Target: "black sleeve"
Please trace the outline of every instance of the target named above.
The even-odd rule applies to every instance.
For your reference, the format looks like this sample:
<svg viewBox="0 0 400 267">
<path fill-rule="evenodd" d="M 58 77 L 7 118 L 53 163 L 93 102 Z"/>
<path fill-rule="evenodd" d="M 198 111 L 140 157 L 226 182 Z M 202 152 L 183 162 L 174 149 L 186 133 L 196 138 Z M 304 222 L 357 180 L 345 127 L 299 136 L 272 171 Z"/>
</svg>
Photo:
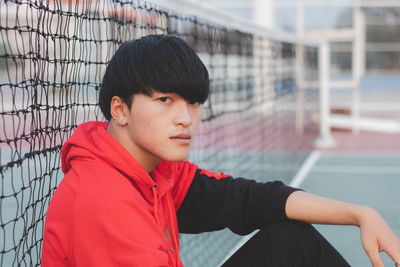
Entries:
<svg viewBox="0 0 400 267">
<path fill-rule="evenodd" d="M 199 169 L 177 213 L 179 229 L 180 233 L 197 233 L 218 230 L 228 227 L 232 231 L 238 234 L 245 235 L 274 221 L 287 220 L 285 209 L 286 201 L 289 195 L 298 189 L 286 186 L 282 182 L 278 181 L 263 183 L 259 183 L 255 181 L 242 178 L 235 178 L 229 177 L 220 179 L 200 173 Z"/>
</svg>

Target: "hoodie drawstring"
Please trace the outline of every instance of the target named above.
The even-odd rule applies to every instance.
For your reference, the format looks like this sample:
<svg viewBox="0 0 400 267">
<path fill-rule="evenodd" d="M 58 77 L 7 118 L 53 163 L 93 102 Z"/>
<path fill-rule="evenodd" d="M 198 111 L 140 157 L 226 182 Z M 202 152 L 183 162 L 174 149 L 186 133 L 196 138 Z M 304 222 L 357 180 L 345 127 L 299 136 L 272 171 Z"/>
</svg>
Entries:
<svg viewBox="0 0 400 267">
<path fill-rule="evenodd" d="M 151 186 L 152 192 L 153 190 L 154 200 L 154 214 L 156 221 L 159 226 L 161 226 L 158 216 L 158 202 L 157 204 L 158 200 L 157 191 L 156 189 L 157 185 L 155 184 Z"/>
<path fill-rule="evenodd" d="M 177 236 L 177 233 L 175 233 L 175 229 L 174 224 L 175 226 L 173 219 L 174 217 L 172 216 L 176 216 L 176 214 L 172 212 L 172 206 L 170 202 L 171 202 L 169 195 L 166 196 L 167 200 L 167 203 L 170 216 L 170 220 L 172 231 L 172 235 L 174 243 L 174 245 L 176 249 L 176 263 L 178 266 L 179 258 L 179 244 L 178 244 L 176 236 Z"/>
<path fill-rule="evenodd" d="M 172 212 L 172 209 L 169 196 L 166 196 L 169 214 L 170 215 L 171 233 L 174 244 L 175 250 L 176 259 L 173 259 L 171 253 L 168 253 L 169 257 L 170 257 L 174 267 L 178 266 L 179 258 L 179 246 L 176 237 L 175 229 L 174 225 L 173 216 L 177 216 Z M 155 219 L 157 223 L 161 228 L 162 226 L 158 217 L 158 199 L 157 188 L 156 190 L 157 185 L 155 184 L 151 186 L 151 187 L 154 197 L 154 213 Z"/>
</svg>

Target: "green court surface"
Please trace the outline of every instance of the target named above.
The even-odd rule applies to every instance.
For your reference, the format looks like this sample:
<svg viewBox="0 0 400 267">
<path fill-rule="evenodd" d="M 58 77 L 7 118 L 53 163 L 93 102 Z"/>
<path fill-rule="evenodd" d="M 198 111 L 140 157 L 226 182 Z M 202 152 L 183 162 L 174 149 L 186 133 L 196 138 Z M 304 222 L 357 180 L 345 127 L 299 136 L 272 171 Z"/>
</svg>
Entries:
<svg viewBox="0 0 400 267">
<path fill-rule="evenodd" d="M 335 199 L 354 203 L 363 204 L 373 207 L 385 218 L 396 234 L 400 237 L 400 153 L 396 154 L 346 154 L 327 152 L 323 152 L 304 180 L 300 187 L 308 192 Z M 359 267 L 372 266 L 362 247 L 360 239 L 359 228 L 352 226 L 340 226 L 316 225 L 317 229 L 331 242 L 348 261 L 351 266 Z M 386 254 L 381 253 L 382 258 L 386 266 L 393 266 L 393 262 Z"/>
</svg>

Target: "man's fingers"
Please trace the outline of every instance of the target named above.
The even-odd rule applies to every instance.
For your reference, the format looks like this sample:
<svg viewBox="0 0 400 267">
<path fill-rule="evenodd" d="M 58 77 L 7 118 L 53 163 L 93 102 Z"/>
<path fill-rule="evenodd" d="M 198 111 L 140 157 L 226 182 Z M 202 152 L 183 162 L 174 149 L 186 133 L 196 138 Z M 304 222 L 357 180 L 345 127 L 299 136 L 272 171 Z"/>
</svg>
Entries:
<svg viewBox="0 0 400 267">
<path fill-rule="evenodd" d="M 381 239 L 384 240 L 379 242 L 380 243 L 381 251 L 383 251 L 387 253 L 390 257 L 396 263 L 400 261 L 400 241 L 392 231 L 391 229 L 388 229 L 388 235 L 384 236 L 388 238 Z"/>
<path fill-rule="evenodd" d="M 400 239 L 397 238 L 393 232 L 394 240 L 394 241 L 389 244 L 391 245 L 387 245 L 387 247 L 386 251 L 388 255 L 389 255 L 396 264 L 399 263 L 398 266 L 400 266 Z"/>
<path fill-rule="evenodd" d="M 392 259 L 396 264 L 399 263 L 400 263 L 400 246 L 399 248 L 392 250 L 385 250 L 385 251 Z M 400 266 L 400 264 L 397 265 Z"/>
<path fill-rule="evenodd" d="M 384 267 L 384 265 L 380 256 L 380 251 L 379 246 L 377 241 L 369 240 L 363 240 L 365 241 L 363 244 L 365 251 L 370 259 L 371 263 L 373 267 Z"/>
<path fill-rule="evenodd" d="M 369 257 L 373 267 L 384 267 L 384 264 L 380 256 L 378 251 L 377 250 L 374 252 L 372 252 L 368 253 L 367 251 L 367 253 Z"/>
</svg>

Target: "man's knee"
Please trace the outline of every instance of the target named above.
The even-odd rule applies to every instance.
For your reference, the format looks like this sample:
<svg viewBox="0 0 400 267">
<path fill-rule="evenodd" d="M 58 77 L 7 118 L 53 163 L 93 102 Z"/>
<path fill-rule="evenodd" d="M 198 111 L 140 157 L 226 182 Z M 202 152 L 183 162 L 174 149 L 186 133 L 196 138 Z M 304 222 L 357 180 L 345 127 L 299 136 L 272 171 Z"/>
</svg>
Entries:
<svg viewBox="0 0 400 267">
<path fill-rule="evenodd" d="M 267 242 L 271 242 L 276 245 L 277 243 L 285 245 L 289 243 L 293 245 L 300 245 L 302 246 L 306 243 L 314 242 L 319 237 L 317 232 L 311 224 L 305 223 L 297 221 L 288 221 L 286 222 L 282 222 L 274 223 L 260 230 L 259 234 L 260 238 Z"/>
<path fill-rule="evenodd" d="M 274 223 L 260 230 L 257 242 L 266 251 L 271 252 L 278 257 L 282 257 L 283 266 L 349 266 L 342 256 L 337 251 L 311 224 L 298 221 L 289 221 L 285 222 Z"/>
<path fill-rule="evenodd" d="M 344 266 L 349 266 L 339 253 L 326 241 L 312 225 L 297 221 L 289 221 L 285 222 L 279 222 L 271 224 L 262 229 L 254 236 L 222 266 L 232 267 L 241 266 L 292 266 L 303 267 L 322 266 L 326 267 L 333 266 L 337 267 Z"/>
</svg>

